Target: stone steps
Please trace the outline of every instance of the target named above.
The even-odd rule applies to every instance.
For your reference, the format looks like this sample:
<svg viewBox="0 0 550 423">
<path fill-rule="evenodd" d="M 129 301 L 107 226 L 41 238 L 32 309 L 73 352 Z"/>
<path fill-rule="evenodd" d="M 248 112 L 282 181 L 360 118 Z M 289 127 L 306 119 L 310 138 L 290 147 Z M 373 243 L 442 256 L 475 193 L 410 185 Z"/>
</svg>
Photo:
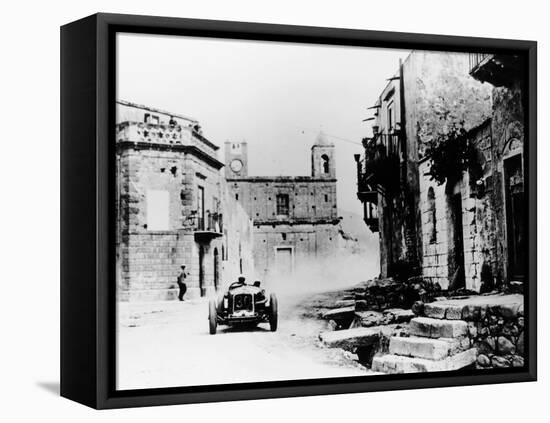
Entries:
<svg viewBox="0 0 550 423">
<path fill-rule="evenodd" d="M 409 327 L 410 337 L 390 337 L 389 354 L 373 357 L 372 370 L 376 372 L 389 373 L 410 373 L 457 370 L 474 364 L 477 358 L 477 348 L 470 348 L 470 342 L 468 336 L 468 326 L 466 322 L 461 320 L 442 320 L 437 318 L 418 317 L 411 319 Z"/>
<path fill-rule="evenodd" d="M 459 338 L 467 335 L 468 331 L 468 325 L 465 321 L 459 320 L 442 320 L 434 318 L 422 317 L 418 317 L 411 319 L 409 329 L 411 335 L 430 338 Z"/>
<path fill-rule="evenodd" d="M 436 339 L 417 337 L 393 337 L 390 339 L 389 350 L 390 354 L 435 360 L 440 360 L 445 358 L 469 347 L 469 341 L 466 337 L 464 343 L 458 339 L 450 339 L 444 338 Z"/>
<path fill-rule="evenodd" d="M 377 372 L 394 374 L 443 371 L 449 371 L 458 370 L 473 364 L 476 360 L 477 356 L 477 351 L 475 347 L 440 360 L 432 360 L 423 358 L 402 356 L 403 355 L 389 354 L 381 356 L 377 356 L 373 358 L 372 367 L 372 371 Z"/>
</svg>

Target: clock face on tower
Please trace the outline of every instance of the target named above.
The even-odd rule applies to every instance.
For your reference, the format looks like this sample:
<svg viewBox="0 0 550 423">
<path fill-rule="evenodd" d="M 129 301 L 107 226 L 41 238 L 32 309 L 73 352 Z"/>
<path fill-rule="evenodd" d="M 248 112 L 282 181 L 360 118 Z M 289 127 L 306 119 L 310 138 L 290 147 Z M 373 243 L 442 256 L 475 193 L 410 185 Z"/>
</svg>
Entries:
<svg viewBox="0 0 550 423">
<path fill-rule="evenodd" d="M 243 164 L 241 160 L 235 159 L 231 161 L 230 166 L 231 170 L 236 173 L 238 173 L 242 170 L 243 166 Z"/>
</svg>

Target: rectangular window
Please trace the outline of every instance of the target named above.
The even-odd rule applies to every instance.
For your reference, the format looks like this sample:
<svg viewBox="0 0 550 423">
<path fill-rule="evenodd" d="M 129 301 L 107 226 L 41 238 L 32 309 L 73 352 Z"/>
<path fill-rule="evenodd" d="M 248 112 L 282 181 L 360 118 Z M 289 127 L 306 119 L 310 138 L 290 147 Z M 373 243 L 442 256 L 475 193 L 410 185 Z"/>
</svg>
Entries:
<svg viewBox="0 0 550 423">
<path fill-rule="evenodd" d="M 276 199 L 276 205 L 277 215 L 283 215 L 288 216 L 289 212 L 289 198 L 288 194 L 277 194 Z"/>
<path fill-rule="evenodd" d="M 205 224 L 204 217 L 204 187 L 200 186 L 198 186 L 197 197 L 197 228 L 200 230 L 204 230 Z"/>
<path fill-rule="evenodd" d="M 394 129 L 395 123 L 394 106 L 393 101 L 388 104 L 387 109 L 387 120 L 388 126 L 387 130 L 388 132 Z"/>
<path fill-rule="evenodd" d="M 148 190 L 146 194 L 147 225 L 147 229 L 153 231 L 169 230 L 169 192 L 164 190 Z"/>
<path fill-rule="evenodd" d="M 157 125 L 161 122 L 160 121 L 159 116 L 155 115 L 151 115 L 150 113 L 146 113 L 144 116 L 144 119 L 145 123 Z"/>
</svg>

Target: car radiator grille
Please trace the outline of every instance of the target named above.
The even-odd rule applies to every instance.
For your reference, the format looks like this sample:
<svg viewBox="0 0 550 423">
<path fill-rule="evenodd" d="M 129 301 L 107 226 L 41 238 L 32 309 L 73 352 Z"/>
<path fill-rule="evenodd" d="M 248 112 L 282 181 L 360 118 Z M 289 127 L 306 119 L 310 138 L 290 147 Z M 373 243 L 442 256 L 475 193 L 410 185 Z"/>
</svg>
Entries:
<svg viewBox="0 0 550 423">
<path fill-rule="evenodd" d="M 238 294 L 234 296 L 233 301 L 233 307 L 234 311 L 253 311 L 253 296 L 250 294 Z"/>
</svg>

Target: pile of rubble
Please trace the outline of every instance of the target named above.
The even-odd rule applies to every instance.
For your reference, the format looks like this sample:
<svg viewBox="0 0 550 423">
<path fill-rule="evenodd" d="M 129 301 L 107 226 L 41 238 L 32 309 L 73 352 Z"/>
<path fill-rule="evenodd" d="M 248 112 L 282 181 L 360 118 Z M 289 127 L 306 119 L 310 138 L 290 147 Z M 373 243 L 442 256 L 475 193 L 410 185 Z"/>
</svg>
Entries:
<svg viewBox="0 0 550 423">
<path fill-rule="evenodd" d="M 391 279 L 374 279 L 355 289 L 342 299 L 335 302 L 332 307 L 322 313 L 321 317 L 327 321 L 327 331 L 320 334 L 321 341 L 327 346 L 340 348 L 357 355 L 359 361 L 370 368 L 374 356 L 378 353 L 388 351 L 390 338 L 394 336 L 407 336 L 407 323 L 415 316 L 410 306 L 421 298 L 426 299 L 424 285 L 418 284 L 400 284 Z"/>
</svg>

